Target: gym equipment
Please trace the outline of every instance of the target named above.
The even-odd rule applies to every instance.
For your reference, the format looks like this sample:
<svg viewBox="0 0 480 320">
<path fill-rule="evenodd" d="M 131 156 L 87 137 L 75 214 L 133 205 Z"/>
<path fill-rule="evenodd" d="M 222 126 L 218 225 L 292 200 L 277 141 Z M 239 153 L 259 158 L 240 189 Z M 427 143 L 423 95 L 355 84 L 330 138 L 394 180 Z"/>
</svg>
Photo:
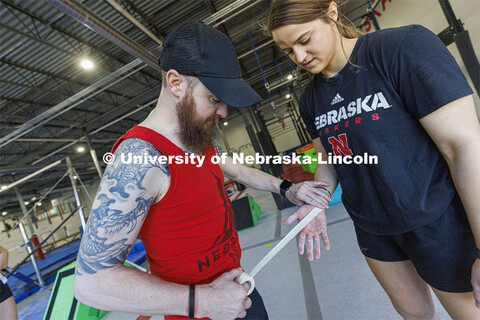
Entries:
<svg viewBox="0 0 480 320">
<path fill-rule="evenodd" d="M 446 46 L 454 42 L 455 43 L 470 77 L 478 95 L 480 92 L 480 64 L 478 60 L 469 35 L 468 31 L 465 29 L 461 20 L 457 19 L 451 6 L 449 0 L 438 0 L 448 22 L 449 26 L 438 35 L 439 37 Z"/>
<path fill-rule="evenodd" d="M 99 319 L 108 312 L 90 307 L 79 302 L 75 299 L 73 291 L 74 275 L 76 260 L 70 264 L 59 270 L 54 284 L 52 292 L 43 320 L 54 319 L 90 320 Z"/>
<path fill-rule="evenodd" d="M 312 142 L 309 144 L 304 146 L 296 149 L 296 154 L 298 155 L 302 155 L 301 161 L 301 165 L 302 169 L 304 172 L 313 173 L 315 172 L 318 162 L 318 157 Z M 310 164 L 306 163 L 304 163 L 304 158 L 308 158 L 312 159 Z"/>
<path fill-rule="evenodd" d="M 261 212 L 260 206 L 249 196 L 247 196 L 236 200 L 232 202 L 232 207 L 234 214 L 234 218 L 235 224 L 237 231 L 256 226 L 259 217 Z"/>
</svg>

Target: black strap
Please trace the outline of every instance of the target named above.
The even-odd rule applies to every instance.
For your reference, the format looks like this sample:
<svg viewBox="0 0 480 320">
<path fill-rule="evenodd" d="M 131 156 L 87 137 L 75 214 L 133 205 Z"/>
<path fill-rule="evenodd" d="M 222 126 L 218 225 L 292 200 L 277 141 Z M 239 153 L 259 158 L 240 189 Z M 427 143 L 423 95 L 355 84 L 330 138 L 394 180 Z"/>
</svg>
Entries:
<svg viewBox="0 0 480 320">
<path fill-rule="evenodd" d="M 188 318 L 190 319 L 194 319 L 195 303 L 195 286 L 194 284 L 190 284 L 189 291 L 189 311 Z"/>
<path fill-rule="evenodd" d="M 332 193 L 326 188 L 321 186 L 317 186 L 316 188 L 325 189 L 323 190 L 327 191 L 330 196 L 330 199 L 332 197 Z"/>
</svg>

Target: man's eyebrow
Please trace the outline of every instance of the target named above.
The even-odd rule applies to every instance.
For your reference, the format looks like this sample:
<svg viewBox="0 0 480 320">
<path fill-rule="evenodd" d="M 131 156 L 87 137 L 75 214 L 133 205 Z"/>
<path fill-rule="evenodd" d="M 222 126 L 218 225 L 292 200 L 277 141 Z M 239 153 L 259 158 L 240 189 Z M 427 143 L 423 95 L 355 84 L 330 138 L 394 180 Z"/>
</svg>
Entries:
<svg viewBox="0 0 480 320">
<path fill-rule="evenodd" d="M 294 44 L 300 41 L 300 39 L 302 39 L 306 34 L 310 32 L 310 30 L 307 30 L 307 31 L 303 33 L 293 42 Z M 291 48 L 281 48 L 282 52 L 283 51 L 290 49 Z"/>
</svg>

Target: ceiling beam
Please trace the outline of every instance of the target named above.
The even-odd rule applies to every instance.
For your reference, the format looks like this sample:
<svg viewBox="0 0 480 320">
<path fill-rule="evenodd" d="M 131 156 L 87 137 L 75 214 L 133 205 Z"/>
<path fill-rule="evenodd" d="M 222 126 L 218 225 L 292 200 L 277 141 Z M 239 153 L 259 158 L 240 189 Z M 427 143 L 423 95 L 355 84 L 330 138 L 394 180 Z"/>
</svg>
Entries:
<svg viewBox="0 0 480 320">
<path fill-rule="evenodd" d="M 89 87 L 90 84 L 83 82 L 74 80 L 63 75 L 59 73 L 54 73 L 46 71 L 30 66 L 9 60 L 10 59 L 0 58 L 0 62 L 16 67 L 27 70 L 33 72 L 45 75 L 52 78 L 57 78 L 63 81 L 84 87 Z M 109 90 L 104 91 L 115 96 L 131 99 L 132 97 Z"/>
<path fill-rule="evenodd" d="M 54 23 L 52 23 L 47 20 L 24 8 L 14 3 L 9 0 L 1 0 L 2 3 L 42 23 L 59 33 L 72 39 L 96 51 L 101 53 L 111 59 L 124 65 L 128 63 L 128 61 L 116 56 L 103 48 L 92 43 L 85 39 L 83 39 L 59 26 Z M 161 78 L 153 75 L 143 70 L 139 72 L 157 81 L 161 81 Z"/>
<path fill-rule="evenodd" d="M 157 61 L 157 59 L 152 53 L 147 51 L 125 35 L 118 31 L 94 13 L 94 12 L 84 5 L 74 0 L 45 0 L 56 8 L 65 13 L 80 23 L 93 30 L 137 58 L 141 60 L 152 68 L 161 72 L 161 69 Z"/>
</svg>

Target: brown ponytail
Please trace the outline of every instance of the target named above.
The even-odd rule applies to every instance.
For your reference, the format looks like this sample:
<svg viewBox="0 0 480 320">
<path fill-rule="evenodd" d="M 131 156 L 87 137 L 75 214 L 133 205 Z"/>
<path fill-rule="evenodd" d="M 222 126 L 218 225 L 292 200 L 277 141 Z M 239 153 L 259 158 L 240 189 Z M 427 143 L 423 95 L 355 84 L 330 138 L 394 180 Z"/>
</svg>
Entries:
<svg viewBox="0 0 480 320">
<path fill-rule="evenodd" d="M 272 36 L 272 31 L 283 26 L 293 24 L 303 24 L 320 18 L 325 21 L 332 19 L 327 15 L 330 4 L 333 0 L 272 0 L 269 8 L 267 24 L 263 27 L 268 35 Z M 338 21 L 334 21 L 340 34 L 344 37 L 349 39 L 356 38 L 365 33 L 358 29 L 340 12 Z M 348 21 L 348 24 L 347 24 L 342 21 Z"/>
</svg>

